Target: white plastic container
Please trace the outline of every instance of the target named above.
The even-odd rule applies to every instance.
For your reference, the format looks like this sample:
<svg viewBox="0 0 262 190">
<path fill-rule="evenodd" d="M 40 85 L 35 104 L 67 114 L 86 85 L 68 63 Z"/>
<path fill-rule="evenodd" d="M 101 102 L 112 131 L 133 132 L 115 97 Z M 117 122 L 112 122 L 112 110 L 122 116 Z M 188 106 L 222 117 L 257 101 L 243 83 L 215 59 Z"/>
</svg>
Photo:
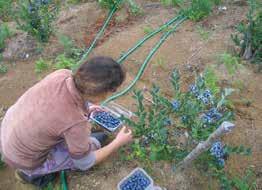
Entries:
<svg viewBox="0 0 262 190">
<path fill-rule="evenodd" d="M 102 107 L 105 111 L 109 113 L 114 117 L 118 119 L 122 116 L 129 118 L 131 118 L 134 114 L 130 111 L 122 106 L 113 102 L 111 102 L 104 106 Z M 119 125 L 114 128 L 109 128 L 98 121 L 94 118 L 94 114 L 91 114 L 90 117 L 91 120 L 108 131 L 110 132 L 114 132 L 115 131 L 122 126 L 123 123 L 121 121 Z"/>
<path fill-rule="evenodd" d="M 120 190 L 124 190 L 122 189 L 121 189 L 121 185 L 132 177 L 134 173 L 138 172 L 136 171 L 143 173 L 146 178 L 150 181 L 150 184 L 143 190 L 161 190 L 161 188 L 159 187 L 154 186 L 154 182 L 150 176 L 146 173 L 146 171 L 141 168 L 137 168 L 135 169 L 127 176 L 121 180 L 118 184 L 117 189 Z"/>
</svg>

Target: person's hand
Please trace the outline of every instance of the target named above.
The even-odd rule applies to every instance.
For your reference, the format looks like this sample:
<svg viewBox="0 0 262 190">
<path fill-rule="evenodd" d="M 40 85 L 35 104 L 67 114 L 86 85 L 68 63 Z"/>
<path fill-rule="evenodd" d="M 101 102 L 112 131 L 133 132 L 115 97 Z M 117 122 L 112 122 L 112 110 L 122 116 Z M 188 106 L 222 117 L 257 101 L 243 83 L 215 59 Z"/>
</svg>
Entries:
<svg viewBox="0 0 262 190">
<path fill-rule="evenodd" d="M 101 106 L 97 105 L 90 105 L 88 108 L 88 112 L 91 113 L 95 111 L 105 111 Z"/>
<path fill-rule="evenodd" d="M 132 141 L 132 131 L 125 126 L 124 125 L 117 135 L 114 141 L 120 146 L 122 146 Z"/>
</svg>

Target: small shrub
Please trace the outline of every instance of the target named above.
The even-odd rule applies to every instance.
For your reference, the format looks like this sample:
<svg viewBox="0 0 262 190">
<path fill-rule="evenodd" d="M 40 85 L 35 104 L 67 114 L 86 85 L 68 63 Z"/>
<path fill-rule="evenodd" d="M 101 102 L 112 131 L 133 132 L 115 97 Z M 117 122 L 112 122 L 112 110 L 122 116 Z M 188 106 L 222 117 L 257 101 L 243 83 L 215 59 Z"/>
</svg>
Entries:
<svg viewBox="0 0 262 190">
<path fill-rule="evenodd" d="M 186 6 L 180 3 L 179 4 L 182 8 L 182 13 L 190 19 L 194 21 L 199 21 L 208 16 L 211 12 L 214 5 L 217 5 L 221 3 L 221 0 L 191 0 L 190 6 L 184 7 Z"/>
<path fill-rule="evenodd" d="M 16 20 L 20 29 L 25 31 L 35 37 L 38 41 L 43 42 L 47 42 L 50 36 L 53 32 L 53 28 L 52 24 L 55 19 L 58 12 L 58 5 L 57 1 L 43 0 L 36 0 L 28 1 L 20 0 L 16 16 Z"/>
<path fill-rule="evenodd" d="M 62 54 L 58 56 L 55 61 L 55 69 L 73 69 L 76 65 L 76 63 L 74 59 L 68 58 L 63 54 Z"/>
<path fill-rule="evenodd" d="M 183 0 L 161 0 L 161 3 L 165 6 L 172 6 L 170 5 L 176 6 L 181 4 L 182 2 L 183 4 Z"/>
<path fill-rule="evenodd" d="M 236 45 L 240 47 L 240 50 L 239 55 L 245 59 L 246 60 L 251 60 L 252 63 L 256 63 L 261 64 L 262 62 L 262 13 L 261 4 L 256 3 L 256 0 L 249 0 L 249 10 L 247 16 L 247 23 L 243 22 L 238 25 L 236 29 L 241 34 L 231 35 L 232 39 Z"/>
<path fill-rule="evenodd" d="M 36 60 L 35 67 L 35 71 L 36 73 L 40 73 L 48 69 L 49 67 L 49 66 L 46 62 L 46 60 L 45 62 L 42 58 L 40 59 L 37 61 Z"/>
<path fill-rule="evenodd" d="M 191 7 L 186 10 L 185 11 L 186 16 L 190 19 L 194 21 L 198 21 L 209 15 L 212 9 L 212 2 L 209 0 L 192 0 Z"/>
</svg>

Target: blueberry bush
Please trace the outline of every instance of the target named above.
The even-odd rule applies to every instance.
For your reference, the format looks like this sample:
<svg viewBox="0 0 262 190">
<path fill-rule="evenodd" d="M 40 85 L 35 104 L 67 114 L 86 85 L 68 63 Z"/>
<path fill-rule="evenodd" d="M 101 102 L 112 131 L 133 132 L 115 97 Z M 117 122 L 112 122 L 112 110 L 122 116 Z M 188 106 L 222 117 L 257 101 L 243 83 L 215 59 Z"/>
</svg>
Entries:
<svg viewBox="0 0 262 190">
<path fill-rule="evenodd" d="M 53 32 L 53 22 L 55 19 L 58 12 L 59 6 L 59 1 L 43 0 L 27 0 L 29 1 L 20 0 L 16 12 L 15 19 L 20 29 L 21 29 L 27 32 L 33 36 L 40 42 L 47 42 L 49 38 Z"/>
<path fill-rule="evenodd" d="M 233 112 L 227 106 L 230 102 L 227 97 L 234 91 L 231 89 L 221 89 L 217 87 L 216 78 L 210 69 L 203 74 L 197 76 L 195 82 L 189 85 L 186 91 L 181 91 L 180 75 L 178 70 L 174 70 L 171 75 L 170 81 L 174 90 L 173 97 L 168 98 L 162 95 L 160 88 L 154 85 L 150 91 L 152 99 L 150 104 L 147 104 L 142 91 L 134 91 L 134 97 L 137 103 L 137 110 L 135 113 L 138 117 L 135 121 L 122 117 L 122 119 L 125 123 L 133 128 L 135 140 L 128 151 L 130 151 L 128 159 L 138 159 L 145 162 L 164 160 L 172 162 L 175 165 L 184 159 L 185 157 L 199 142 L 204 141 L 225 121 L 233 120 L 234 116 Z M 224 168 L 226 161 L 230 154 L 237 153 L 247 155 L 252 151 L 241 146 L 237 147 L 231 147 L 218 141 L 214 143 L 210 150 L 201 155 L 196 162 L 196 167 L 200 167 L 206 174 L 208 170 L 215 177 L 219 175 L 223 177 L 225 172 Z M 185 137 L 187 141 L 180 141 L 181 137 Z"/>
</svg>

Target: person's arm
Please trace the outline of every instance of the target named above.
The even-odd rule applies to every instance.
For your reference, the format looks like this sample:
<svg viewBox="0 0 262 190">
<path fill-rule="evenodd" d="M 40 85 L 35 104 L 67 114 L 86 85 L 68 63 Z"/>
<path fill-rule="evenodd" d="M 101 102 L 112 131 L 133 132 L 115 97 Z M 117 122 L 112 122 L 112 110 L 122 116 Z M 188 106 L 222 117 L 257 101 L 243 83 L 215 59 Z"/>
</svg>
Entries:
<svg viewBox="0 0 262 190">
<path fill-rule="evenodd" d="M 124 126 L 120 131 L 116 137 L 111 143 L 104 147 L 95 151 L 95 155 L 96 159 L 95 164 L 97 164 L 104 160 L 111 154 L 115 151 L 119 149 L 122 146 L 132 141 L 132 131 Z"/>
</svg>

